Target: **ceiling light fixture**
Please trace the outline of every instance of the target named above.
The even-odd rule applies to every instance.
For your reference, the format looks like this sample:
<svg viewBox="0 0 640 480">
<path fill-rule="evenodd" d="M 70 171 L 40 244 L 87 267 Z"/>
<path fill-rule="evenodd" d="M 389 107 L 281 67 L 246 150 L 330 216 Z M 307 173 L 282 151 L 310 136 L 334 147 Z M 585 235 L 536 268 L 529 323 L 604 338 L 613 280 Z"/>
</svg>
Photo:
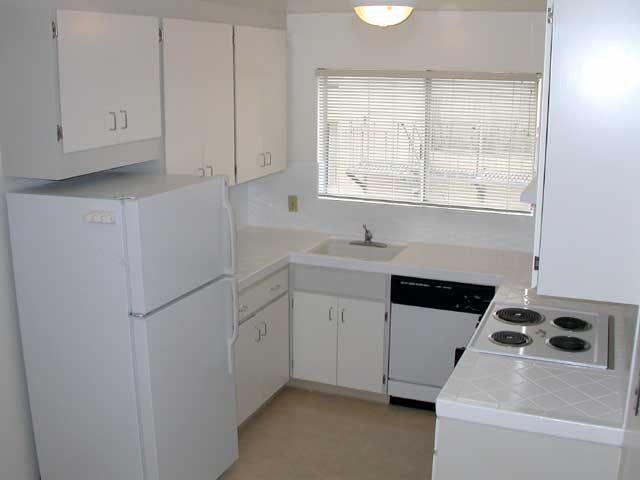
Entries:
<svg viewBox="0 0 640 480">
<path fill-rule="evenodd" d="M 360 19 L 365 22 L 372 25 L 382 27 L 387 27 L 399 24 L 405 21 L 412 13 L 417 4 L 417 0 L 352 0 L 352 4 L 355 12 Z"/>
</svg>

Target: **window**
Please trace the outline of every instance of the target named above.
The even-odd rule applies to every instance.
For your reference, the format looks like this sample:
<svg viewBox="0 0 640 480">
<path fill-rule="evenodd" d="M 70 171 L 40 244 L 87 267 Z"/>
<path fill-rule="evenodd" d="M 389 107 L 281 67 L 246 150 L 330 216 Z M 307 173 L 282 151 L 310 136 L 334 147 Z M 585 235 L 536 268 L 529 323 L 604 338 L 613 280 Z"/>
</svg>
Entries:
<svg viewBox="0 0 640 480">
<path fill-rule="evenodd" d="M 531 214 L 531 206 L 520 201 L 520 195 L 535 175 L 535 154 L 537 137 L 539 76 L 514 74 L 478 74 L 431 72 L 379 72 L 318 70 L 318 137 L 319 197 L 447 207 L 511 213 Z"/>
</svg>

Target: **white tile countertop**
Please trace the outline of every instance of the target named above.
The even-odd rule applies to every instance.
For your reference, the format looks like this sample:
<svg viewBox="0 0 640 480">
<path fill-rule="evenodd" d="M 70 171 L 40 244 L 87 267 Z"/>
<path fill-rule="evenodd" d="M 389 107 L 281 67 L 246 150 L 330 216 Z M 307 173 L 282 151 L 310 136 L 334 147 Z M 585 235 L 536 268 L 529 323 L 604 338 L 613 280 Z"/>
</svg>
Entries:
<svg viewBox="0 0 640 480">
<path fill-rule="evenodd" d="M 303 252 L 313 248 L 328 238 L 325 234 L 304 231 L 282 230 L 248 226 L 239 229 L 237 235 L 237 258 L 238 262 L 237 275 L 239 283 L 239 289 L 243 290 L 247 288 L 288 265 L 290 254 L 294 252 Z"/>
<path fill-rule="evenodd" d="M 625 323 L 631 315 L 630 308 L 617 305 L 538 296 L 529 289 L 531 258 L 528 254 L 476 248 L 410 243 L 398 256 L 387 262 L 359 260 L 314 254 L 308 252 L 330 237 L 313 232 L 246 227 L 238 231 L 239 285 L 242 290 L 291 263 L 361 271 L 491 285 L 498 287 L 494 302 L 543 306 L 597 312 L 615 316 L 614 369 L 602 371 L 467 351 L 462 358 L 437 401 L 438 416 L 614 445 L 622 444 L 623 413 L 628 381 L 629 343 L 624 339 Z"/>
</svg>

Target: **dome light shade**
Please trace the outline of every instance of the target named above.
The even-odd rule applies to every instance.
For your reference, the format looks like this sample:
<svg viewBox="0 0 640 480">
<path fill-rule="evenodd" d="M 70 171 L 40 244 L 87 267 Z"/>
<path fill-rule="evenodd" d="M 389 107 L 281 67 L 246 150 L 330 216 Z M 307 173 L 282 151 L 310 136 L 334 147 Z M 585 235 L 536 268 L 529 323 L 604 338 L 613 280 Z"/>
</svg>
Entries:
<svg viewBox="0 0 640 480">
<path fill-rule="evenodd" d="M 401 0 L 397 1 L 383 0 L 352 0 L 354 10 L 358 17 L 363 21 L 374 26 L 387 27 L 399 24 L 403 22 L 412 14 L 417 2 L 414 0 Z"/>
</svg>

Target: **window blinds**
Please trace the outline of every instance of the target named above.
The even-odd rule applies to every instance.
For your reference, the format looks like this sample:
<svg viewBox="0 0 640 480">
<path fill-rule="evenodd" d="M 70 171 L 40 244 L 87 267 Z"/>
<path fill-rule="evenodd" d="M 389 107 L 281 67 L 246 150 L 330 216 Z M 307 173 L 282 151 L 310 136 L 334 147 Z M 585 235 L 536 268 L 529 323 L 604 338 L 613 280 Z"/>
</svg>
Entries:
<svg viewBox="0 0 640 480">
<path fill-rule="evenodd" d="M 460 208 L 513 213 L 531 213 L 531 206 L 520 202 L 520 195 L 534 176 L 537 134 L 539 77 L 535 75 L 429 72 L 379 72 L 318 70 L 318 135 L 319 195 L 323 197 Z"/>
</svg>

